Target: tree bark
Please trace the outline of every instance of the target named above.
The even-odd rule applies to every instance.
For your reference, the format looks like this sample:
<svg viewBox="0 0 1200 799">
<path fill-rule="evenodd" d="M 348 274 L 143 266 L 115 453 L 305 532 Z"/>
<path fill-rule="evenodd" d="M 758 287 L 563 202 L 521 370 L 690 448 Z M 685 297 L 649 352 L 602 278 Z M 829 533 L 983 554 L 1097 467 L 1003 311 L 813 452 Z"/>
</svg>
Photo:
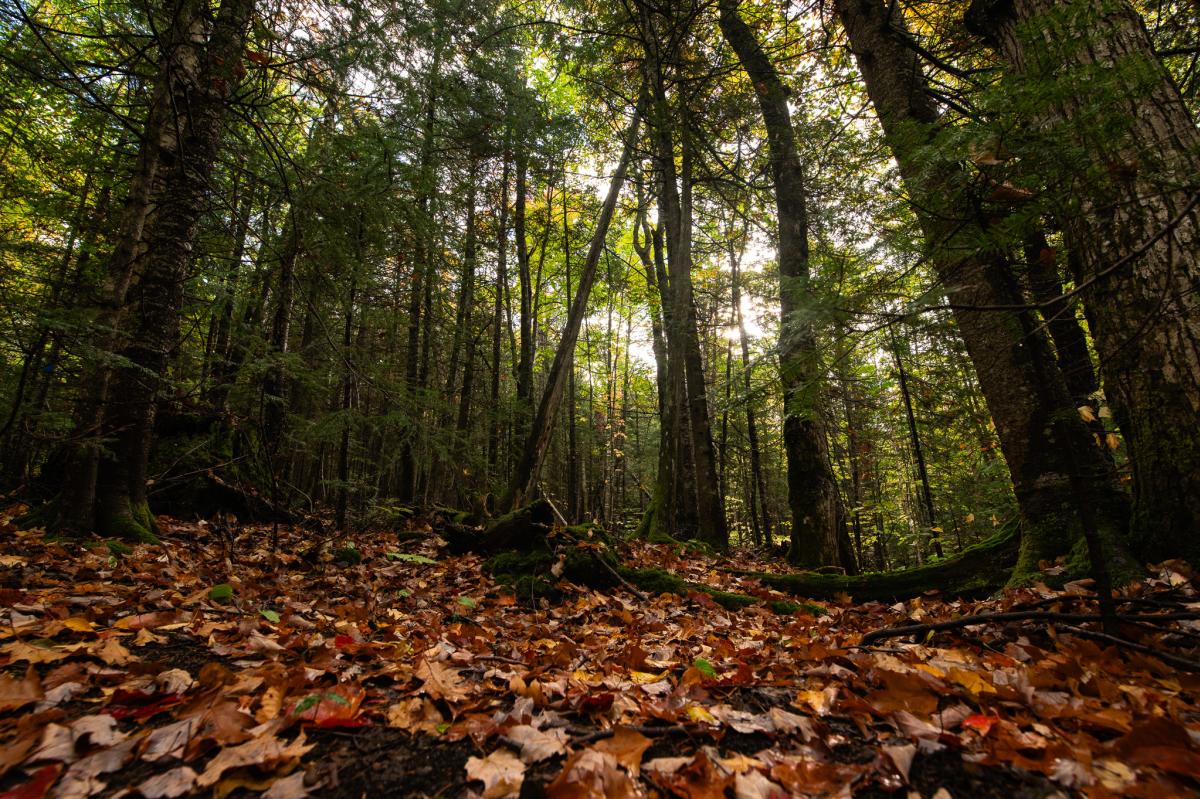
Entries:
<svg viewBox="0 0 1200 799">
<path fill-rule="evenodd" d="M 96 478 L 96 520 L 99 533 L 129 537 L 151 537 L 154 524 L 145 498 L 148 462 L 156 408 L 170 354 L 177 343 L 180 311 L 198 223 L 208 197 L 210 176 L 219 148 L 227 100 L 238 80 L 247 29 L 254 6 L 253 0 L 223 0 L 203 46 L 204 8 L 185 1 L 178 10 L 179 31 L 173 24 L 162 76 L 143 143 L 142 165 L 153 163 L 153 168 L 140 170 L 139 180 L 150 173 L 146 195 L 149 204 L 137 236 L 125 229 L 108 273 L 115 284 L 110 298 L 124 300 L 133 271 L 131 260 L 138 251 L 143 262 L 136 297 L 138 308 L 122 353 L 129 363 L 114 376 L 112 393 L 102 405 L 103 428 L 115 435 L 115 459 Z M 139 204 L 137 180 L 130 196 L 134 206 Z"/>
<path fill-rule="evenodd" d="M 578 288 L 547 378 L 547 383 L 504 504 L 511 508 L 522 506 L 535 495 L 541 467 L 548 447 L 566 383 L 567 372 L 571 371 L 575 347 L 598 264 L 636 142 L 642 111 L 640 104 L 634 111 L 624 136 L 622 155 L 612 176 L 587 256 L 580 273 Z"/>
<path fill-rule="evenodd" d="M 1134 483 L 1131 540 L 1147 560 L 1181 556 L 1200 564 L 1200 398 L 1200 208 L 1200 131 L 1176 85 L 1158 60 L 1141 17 L 1125 0 L 977 0 L 968 11 L 967 25 L 995 45 L 1022 84 L 1036 88 L 1032 116 L 1045 139 L 1046 170 L 1064 170 L 1065 192 L 1059 213 L 1079 270 L 1076 276 L 1096 344 L 1107 394 L 1129 448 Z"/>
<path fill-rule="evenodd" d="M 820 365 L 816 350 L 815 329 L 810 320 L 814 299 L 809 289 L 809 261 L 807 192 L 788 106 L 788 91 L 748 25 L 739 17 L 737 0 L 722 0 L 720 7 L 720 28 L 754 85 L 767 133 L 770 165 L 775 186 L 778 233 L 781 319 L 779 353 L 784 396 L 784 444 L 788 467 L 789 504 L 792 515 L 792 541 L 788 560 L 806 568 L 841 564 L 849 572 L 856 571 L 853 562 L 846 562 L 838 539 L 845 536 L 844 511 L 829 459 L 828 443 L 820 413 Z"/>
<path fill-rule="evenodd" d="M 1021 292 L 1004 253 L 986 249 L 989 234 L 969 192 L 967 179 L 958 163 L 928 164 L 921 152 L 935 133 L 941 115 L 927 91 L 920 58 L 906 43 L 903 17 L 879 0 L 838 0 L 837 7 L 874 106 L 913 203 L 932 255 L 931 262 L 956 310 L 954 315 L 992 418 L 1010 474 L 1022 520 L 1020 557 L 1012 576 L 1014 583 L 1033 578 L 1041 560 L 1057 558 L 1082 545 L 1083 504 L 1092 503 L 1107 541 L 1119 542 L 1127 517 L 1127 500 L 1075 410 L 1049 345 L 1032 316 L 1027 312 L 972 310 L 984 306 L 1021 306 Z"/>
</svg>

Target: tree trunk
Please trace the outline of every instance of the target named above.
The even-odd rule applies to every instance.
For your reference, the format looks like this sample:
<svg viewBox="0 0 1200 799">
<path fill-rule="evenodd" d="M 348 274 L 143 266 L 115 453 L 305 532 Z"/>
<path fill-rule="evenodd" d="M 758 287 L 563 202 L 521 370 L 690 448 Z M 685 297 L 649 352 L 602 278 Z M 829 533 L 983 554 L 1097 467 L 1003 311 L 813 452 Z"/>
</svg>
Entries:
<svg viewBox="0 0 1200 799">
<path fill-rule="evenodd" d="M 169 21 L 163 33 L 157 75 L 137 157 L 115 239 L 115 246 L 106 266 L 105 281 L 93 326 L 101 335 L 95 351 L 102 357 L 92 357 L 86 365 L 74 412 L 74 431 L 68 444 L 64 468 L 64 489 L 60 495 L 54 529 L 81 534 L 95 527 L 97 482 L 102 443 L 108 435 L 105 413 L 114 372 L 103 355 L 120 350 L 121 342 L 117 332 L 137 266 L 137 257 L 142 248 L 143 231 L 156 183 L 159 162 L 164 153 L 178 152 L 180 128 L 174 124 L 174 104 L 193 87 L 202 49 L 196 42 L 203 34 L 203 3 L 193 0 L 176 0 L 167 4 L 164 17 Z"/>
<path fill-rule="evenodd" d="M 937 526 L 935 509 L 920 435 L 917 427 L 906 371 L 898 343 L 893 332 L 892 339 L 893 355 L 897 370 L 899 386 L 904 407 L 921 491 L 921 500 L 924 512 L 924 523 L 931 536 L 931 544 L 937 557 L 942 558 L 944 554 Z"/>
<path fill-rule="evenodd" d="M 522 506 L 534 496 L 541 467 L 548 447 L 566 383 L 567 372 L 571 371 L 575 347 L 599 261 L 636 141 L 642 111 L 640 104 L 634 111 L 624 137 L 622 155 L 612 176 L 587 256 L 579 277 L 579 285 L 547 378 L 547 383 L 504 504 L 511 508 Z"/>
<path fill-rule="evenodd" d="M 177 44 L 164 74 L 170 120 L 157 131 L 165 134 L 156 141 L 143 140 L 143 147 L 157 148 L 156 163 L 148 193 L 150 209 L 145 215 L 139 241 L 144 242 L 142 275 L 137 287 L 138 312 L 122 354 L 131 364 L 119 370 L 113 381 L 113 394 L 103 409 L 105 428 L 116 434 L 115 459 L 98 476 L 96 495 L 97 529 L 101 534 L 138 537 L 152 537 L 153 525 L 146 499 L 147 469 L 156 408 L 170 354 L 178 342 L 179 318 L 196 229 L 208 197 L 210 177 L 219 147 L 227 100 L 237 82 L 253 0 L 223 0 L 205 46 L 198 45 L 196 36 L 205 16 L 199 11 Z M 140 246 L 121 240 L 117 249 L 132 252 Z"/>
<path fill-rule="evenodd" d="M 784 444 L 788 467 L 789 504 L 792 514 L 792 542 L 788 560 L 805 568 L 840 564 L 852 573 L 855 564 L 845 562 L 838 540 L 845 535 L 844 512 L 829 459 L 828 444 L 820 412 L 820 366 L 811 316 L 814 300 L 809 288 L 807 193 L 788 107 L 788 91 L 748 25 L 739 17 L 737 0 L 721 0 L 719 26 L 754 85 L 768 136 L 769 158 L 775 190 L 778 225 L 781 318 L 779 352 L 784 398 Z"/>
<path fill-rule="evenodd" d="M 983 306 L 1021 306 L 1021 293 L 1004 254 L 983 249 L 989 236 L 971 198 L 965 175 L 957 163 L 929 166 L 923 152 L 941 116 L 926 90 L 920 59 L 906 44 L 903 18 L 879 0 L 838 0 L 838 8 L 872 101 L 917 212 L 932 257 L 931 261 L 955 309 L 954 316 L 975 369 L 1005 457 L 1022 519 L 1021 551 L 1012 581 L 1019 582 L 1033 578 L 1041 560 L 1058 558 L 1082 543 L 1082 503 L 1095 503 L 1107 540 L 1118 542 L 1126 520 L 1126 499 L 1075 410 L 1046 339 L 1029 313 L 974 310 Z M 1087 486 L 1088 500 L 1072 489 L 1073 483 Z"/>
<path fill-rule="evenodd" d="M 1048 137 L 1046 170 L 1066 169 L 1066 192 L 1059 214 L 1080 272 L 1076 275 L 1097 347 L 1106 390 L 1127 443 L 1134 476 L 1132 541 L 1149 560 L 1183 556 L 1200 564 L 1200 434 L 1200 268 L 1200 190 L 1193 179 L 1200 173 L 1200 132 L 1174 82 L 1158 60 L 1141 17 L 1124 0 L 977 0 L 967 14 L 968 27 L 988 37 L 1023 82 L 1037 87 L 1036 127 Z"/>
<path fill-rule="evenodd" d="M 502 421 L 500 394 L 503 310 L 508 279 L 507 266 L 508 203 L 510 159 L 506 146 L 503 159 L 497 230 L 497 269 L 493 307 L 492 334 L 490 404 L 489 412 L 490 420 L 488 443 L 488 481 L 496 480 Z"/>
</svg>

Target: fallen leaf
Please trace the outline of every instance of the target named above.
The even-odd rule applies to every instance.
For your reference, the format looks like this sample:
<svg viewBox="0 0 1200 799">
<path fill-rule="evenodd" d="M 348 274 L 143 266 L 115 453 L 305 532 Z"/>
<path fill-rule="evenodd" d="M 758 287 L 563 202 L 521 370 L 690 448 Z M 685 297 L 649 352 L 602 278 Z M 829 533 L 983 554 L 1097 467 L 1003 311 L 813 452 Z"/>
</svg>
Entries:
<svg viewBox="0 0 1200 799">
<path fill-rule="evenodd" d="M 63 768 L 62 764 L 56 763 L 40 768 L 32 774 L 30 780 L 7 791 L 0 792 L 0 799 L 43 799 L 57 780 Z"/>
<path fill-rule="evenodd" d="M 640 772 L 642 758 L 645 752 L 653 743 L 651 739 L 634 730 L 624 727 L 618 727 L 610 738 L 599 741 L 592 748 L 600 752 L 613 756 L 618 763 L 632 775 L 636 775 Z"/>
<path fill-rule="evenodd" d="M 200 774 L 195 783 L 200 788 L 208 788 L 216 784 L 227 770 L 247 766 L 273 768 L 280 763 L 298 762 L 301 757 L 313 748 L 314 744 L 306 744 L 303 732 L 291 744 L 278 738 L 273 731 L 267 731 L 243 744 L 222 749 L 209 763 L 204 772 Z"/>
<path fill-rule="evenodd" d="M 734 791 L 737 799 L 785 799 L 789 794 L 759 771 L 752 770 L 744 773 L 737 773 L 734 780 Z"/>
<path fill-rule="evenodd" d="M 0 712 L 7 712 L 21 708 L 44 698 L 44 694 L 41 682 L 35 670 L 31 664 L 27 669 L 24 678 L 19 679 L 8 674 L 0 674 Z"/>
<path fill-rule="evenodd" d="M 467 761 L 466 770 L 468 780 L 479 781 L 484 784 L 483 799 L 500 799 L 518 795 L 524 780 L 526 765 L 515 755 L 506 749 L 497 749 L 484 758 L 472 757 Z"/>
<path fill-rule="evenodd" d="M 305 772 L 298 771 L 286 777 L 276 780 L 262 795 L 262 799 L 303 799 L 310 794 L 305 785 Z"/>
<path fill-rule="evenodd" d="M 557 755 L 566 754 L 566 733 L 563 729 L 540 730 L 531 725 L 519 725 L 510 729 L 504 736 L 509 742 L 519 747 L 521 759 L 527 764 L 533 764 Z"/>
<path fill-rule="evenodd" d="M 423 658 L 418 664 L 415 670 L 415 676 L 423 682 L 422 690 L 434 699 L 441 699 L 452 702 L 466 699 L 468 695 L 468 688 L 458 672 L 445 667 L 439 662 Z"/>
<path fill-rule="evenodd" d="M 627 773 L 621 770 L 617 760 L 612 754 L 599 750 L 598 746 L 574 753 L 568 758 L 559 774 L 546 787 L 547 799 L 641 799 L 645 794 Z"/>
<path fill-rule="evenodd" d="M 147 779 L 138 785 L 136 790 L 146 799 L 173 799 L 190 793 L 195 785 L 198 775 L 191 767 L 184 765 Z"/>
</svg>

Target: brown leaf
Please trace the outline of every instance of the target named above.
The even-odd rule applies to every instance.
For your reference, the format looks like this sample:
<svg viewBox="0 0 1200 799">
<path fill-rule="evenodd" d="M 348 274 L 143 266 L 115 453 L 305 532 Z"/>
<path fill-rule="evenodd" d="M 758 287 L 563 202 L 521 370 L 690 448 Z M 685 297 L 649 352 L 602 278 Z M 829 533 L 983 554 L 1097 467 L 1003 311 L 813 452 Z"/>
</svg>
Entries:
<svg viewBox="0 0 1200 799">
<path fill-rule="evenodd" d="M 194 717 L 184 719 L 153 730 L 148 736 L 146 748 L 142 756 L 145 761 L 153 762 L 165 757 L 183 758 L 186 747 L 201 725 L 200 720 Z"/>
<path fill-rule="evenodd" d="M 504 736 L 507 740 L 520 748 L 521 759 L 528 764 L 536 763 L 554 756 L 566 753 L 566 733 L 563 729 L 540 730 L 531 725 L 519 725 L 510 729 Z"/>
<path fill-rule="evenodd" d="M 18 709 L 26 705 L 44 699 L 44 694 L 41 682 L 35 670 L 31 664 L 27 669 L 24 679 L 19 679 L 7 674 L 0 675 L 0 712 L 6 712 Z"/>
<path fill-rule="evenodd" d="M 308 791 L 305 785 L 305 772 L 301 770 L 276 781 L 262 794 L 262 799 L 303 799 L 309 795 Z"/>
<path fill-rule="evenodd" d="M 89 653 L 99 658 L 109 666 L 121 666 L 126 665 L 136 659 L 132 654 L 121 642 L 116 636 L 111 636 L 89 647 Z"/>
<path fill-rule="evenodd" d="M 635 782 L 623 771 L 614 756 L 595 747 L 577 752 L 569 757 L 560 773 L 546 788 L 547 799 L 640 799 L 645 795 Z"/>
<path fill-rule="evenodd" d="M 467 779 L 484 783 L 483 799 L 501 799 L 519 794 L 523 783 L 526 766 L 518 757 L 506 749 L 498 749 L 484 758 L 471 757 L 466 764 Z"/>
<path fill-rule="evenodd" d="M 411 732 L 422 732 L 433 735 L 438 733 L 438 727 L 443 724 L 445 720 L 441 712 L 430 699 L 422 697 L 413 697 L 392 705 L 388 710 L 386 716 L 388 726 L 407 730 Z"/>
<path fill-rule="evenodd" d="M 734 782 L 734 788 L 736 799 L 785 799 L 789 794 L 758 771 L 752 770 L 747 772 L 736 774 Z"/>
<path fill-rule="evenodd" d="M 54 790 L 54 799 L 85 799 L 101 792 L 107 786 L 99 777 L 119 770 L 134 758 L 136 748 L 144 735 L 140 734 L 128 738 L 112 746 L 108 746 L 74 763 L 61 778 Z"/>
<path fill-rule="evenodd" d="M 468 689 L 465 683 L 457 671 L 447 668 L 437 661 L 423 658 L 418 664 L 415 670 L 415 676 L 423 682 L 422 690 L 434 699 L 443 699 L 447 701 L 460 701 L 468 697 Z"/>
<path fill-rule="evenodd" d="M 139 784 L 136 790 L 146 799 L 173 799 L 190 793 L 194 787 L 198 774 L 190 767 L 185 765 L 152 777 Z"/>
<path fill-rule="evenodd" d="M 637 775 L 640 770 L 642 758 L 645 752 L 652 744 L 652 740 L 634 730 L 624 727 L 617 727 L 612 737 L 600 741 L 591 747 L 597 751 L 611 755 L 615 758 L 617 762 L 631 774 Z"/>
<path fill-rule="evenodd" d="M 672 773 L 652 771 L 651 774 L 656 783 L 685 799 L 724 799 L 724 790 L 732 784 L 734 778 L 719 771 L 704 751 L 699 751 L 687 764 Z"/>
<path fill-rule="evenodd" d="M 200 789 L 214 786 L 227 770 L 248 766 L 256 766 L 271 769 L 281 763 L 298 762 L 301 757 L 313 748 L 314 744 L 306 744 L 303 731 L 294 742 L 288 743 L 278 738 L 273 731 L 269 730 L 243 744 L 222 749 L 210 762 L 204 772 L 197 779 L 196 784 Z"/>
</svg>

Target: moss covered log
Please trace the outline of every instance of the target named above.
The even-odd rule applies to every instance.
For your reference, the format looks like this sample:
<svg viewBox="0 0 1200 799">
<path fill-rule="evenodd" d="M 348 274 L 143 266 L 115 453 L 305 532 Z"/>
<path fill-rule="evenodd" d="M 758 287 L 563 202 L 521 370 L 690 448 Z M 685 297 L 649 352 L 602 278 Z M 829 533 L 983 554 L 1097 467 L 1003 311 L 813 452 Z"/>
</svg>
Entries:
<svg viewBox="0 0 1200 799">
<path fill-rule="evenodd" d="M 766 586 L 796 596 L 820 598 L 832 598 L 840 594 L 848 594 L 857 601 L 890 601 L 909 598 L 935 589 L 949 595 L 978 594 L 990 593 L 1005 586 L 1016 562 L 1019 545 L 1017 526 L 1013 524 L 1002 528 L 996 535 L 965 549 L 961 553 L 937 562 L 893 572 L 864 574 L 855 576 L 831 575 L 806 572 L 779 574 L 759 572 L 736 572 L 742 575 L 756 577 Z"/>
<path fill-rule="evenodd" d="M 669 593 L 686 596 L 692 593 L 704 594 L 723 607 L 733 611 L 764 603 L 774 611 L 785 615 L 800 611 L 819 616 L 826 610 L 817 604 L 764 599 L 687 581 L 672 573 L 661 569 L 637 569 L 623 566 L 608 548 L 566 547 L 557 555 L 546 549 L 529 552 L 505 552 L 489 558 L 484 564 L 484 571 L 501 583 L 512 587 L 518 597 L 559 597 L 561 593 L 557 586 L 560 578 L 596 589 L 614 589 L 619 583 L 617 576 L 638 588 L 651 593 Z M 602 559 L 611 569 L 596 561 Z"/>
</svg>

